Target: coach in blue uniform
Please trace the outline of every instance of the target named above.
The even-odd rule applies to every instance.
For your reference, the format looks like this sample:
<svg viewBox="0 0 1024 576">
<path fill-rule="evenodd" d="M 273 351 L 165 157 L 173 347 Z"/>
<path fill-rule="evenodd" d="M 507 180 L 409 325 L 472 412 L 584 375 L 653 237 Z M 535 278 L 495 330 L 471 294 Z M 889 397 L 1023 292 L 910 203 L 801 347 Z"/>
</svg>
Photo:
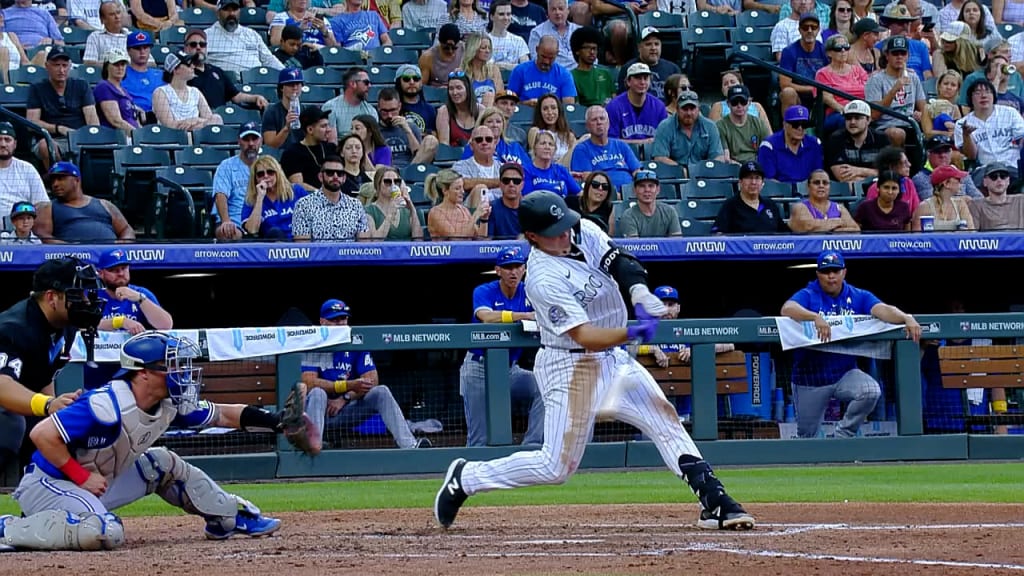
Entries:
<svg viewBox="0 0 1024 576">
<path fill-rule="evenodd" d="M 875 406 L 881 392 L 878 382 L 857 367 L 856 356 L 801 348 L 794 351 L 792 378 L 799 438 L 817 437 L 822 418 L 831 397 L 848 403 L 843 419 L 836 427 L 835 437 L 852 437 L 857 434 L 862 423 Z M 799 322 L 812 322 L 821 341 L 825 343 L 831 339 L 831 328 L 823 316 L 871 315 L 886 322 L 905 325 L 908 336 L 916 342 L 920 339 L 921 327 L 913 317 L 890 305 L 884 304 L 871 292 L 854 287 L 845 282 L 846 270 L 843 256 L 839 252 L 823 251 L 817 259 L 817 278 L 795 294 L 782 306 L 781 314 Z"/>
<path fill-rule="evenodd" d="M 147 327 L 159 330 L 170 330 L 173 326 L 173 320 L 170 314 L 161 307 L 154 294 L 146 288 L 130 284 L 130 264 L 125 248 L 115 248 L 103 254 L 99 261 L 99 275 L 106 288 L 105 294 L 106 302 L 103 313 L 103 318 L 98 326 L 99 330 L 124 330 L 133 335 L 143 332 Z"/>
<path fill-rule="evenodd" d="M 473 292 L 473 323 L 508 323 L 534 319 L 534 311 L 526 298 L 525 289 L 522 283 L 526 256 L 520 247 L 507 247 L 498 252 L 495 269 L 499 279 L 479 286 Z M 460 371 L 460 391 L 464 400 L 468 446 L 486 446 L 486 392 L 484 350 L 474 349 L 468 351 Z M 521 368 L 517 362 L 522 353 L 522 349 L 510 349 L 509 383 L 513 400 L 527 399 L 531 402 L 528 425 L 522 444 L 543 444 L 544 407 L 532 372 Z"/>
</svg>

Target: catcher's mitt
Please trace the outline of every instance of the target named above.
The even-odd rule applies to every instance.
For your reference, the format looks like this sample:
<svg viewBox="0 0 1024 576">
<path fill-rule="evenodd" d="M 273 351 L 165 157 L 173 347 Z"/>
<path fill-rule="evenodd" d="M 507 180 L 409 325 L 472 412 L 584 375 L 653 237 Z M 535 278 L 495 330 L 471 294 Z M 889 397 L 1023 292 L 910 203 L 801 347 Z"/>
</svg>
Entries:
<svg viewBox="0 0 1024 576">
<path fill-rule="evenodd" d="M 280 416 L 282 432 L 287 441 L 301 451 L 311 456 L 319 455 L 322 447 L 318 432 L 309 417 L 305 414 L 304 410 L 306 395 L 306 387 L 304 383 L 296 382 L 286 400 Z"/>
</svg>

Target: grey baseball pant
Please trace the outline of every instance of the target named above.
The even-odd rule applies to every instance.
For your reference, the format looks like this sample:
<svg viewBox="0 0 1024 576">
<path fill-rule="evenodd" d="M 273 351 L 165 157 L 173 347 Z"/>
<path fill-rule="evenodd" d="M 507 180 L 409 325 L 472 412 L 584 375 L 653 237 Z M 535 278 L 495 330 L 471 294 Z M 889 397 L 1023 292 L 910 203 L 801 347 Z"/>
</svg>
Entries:
<svg viewBox="0 0 1024 576">
<path fill-rule="evenodd" d="M 316 427 L 322 440 L 325 426 L 356 426 L 368 417 L 379 413 L 386 427 L 400 448 L 414 448 L 417 442 L 398 404 L 387 386 L 377 385 L 361 398 L 349 402 L 333 417 L 327 418 L 327 393 L 319 387 L 309 390 L 306 401 L 306 412 Z"/>
<path fill-rule="evenodd" d="M 812 438 L 818 435 L 821 422 L 830 400 L 833 396 L 840 401 L 848 403 L 844 416 L 837 426 L 835 433 L 835 437 L 855 437 L 861 425 L 874 408 L 881 394 L 880 385 L 871 376 L 859 369 L 851 369 L 836 382 L 830 385 L 818 387 L 794 386 L 795 399 L 794 403 L 798 428 L 798 436 L 802 438 Z"/>
</svg>

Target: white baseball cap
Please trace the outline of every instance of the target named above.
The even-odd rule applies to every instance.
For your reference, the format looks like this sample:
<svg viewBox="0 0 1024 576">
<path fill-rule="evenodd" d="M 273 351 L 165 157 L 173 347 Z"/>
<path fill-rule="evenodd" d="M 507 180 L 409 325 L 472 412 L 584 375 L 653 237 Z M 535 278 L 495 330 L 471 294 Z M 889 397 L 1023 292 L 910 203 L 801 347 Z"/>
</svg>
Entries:
<svg viewBox="0 0 1024 576">
<path fill-rule="evenodd" d="M 631 65 L 627 70 L 626 78 L 634 76 L 641 75 L 651 75 L 650 67 L 646 63 L 638 62 Z"/>
<path fill-rule="evenodd" d="M 861 115 L 869 117 L 871 116 L 871 110 L 869 105 L 865 102 L 861 100 L 853 100 L 846 104 L 843 110 L 843 115 Z"/>
<path fill-rule="evenodd" d="M 647 26 L 642 29 L 640 33 L 640 41 L 644 40 L 650 36 L 655 35 L 660 38 L 660 31 L 656 28 L 652 26 Z"/>
</svg>

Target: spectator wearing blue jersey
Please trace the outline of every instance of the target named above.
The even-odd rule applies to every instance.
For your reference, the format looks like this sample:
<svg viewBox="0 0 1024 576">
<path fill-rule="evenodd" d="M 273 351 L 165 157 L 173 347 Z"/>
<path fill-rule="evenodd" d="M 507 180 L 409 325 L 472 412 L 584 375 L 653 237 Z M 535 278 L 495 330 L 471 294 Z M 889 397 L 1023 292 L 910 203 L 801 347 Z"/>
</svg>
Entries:
<svg viewBox="0 0 1024 576">
<path fill-rule="evenodd" d="M 302 382 L 307 385 L 306 412 L 322 436 L 326 426 L 333 427 L 354 427 L 378 413 L 399 448 L 418 448 L 431 447 L 427 438 L 415 438 L 396 400 L 386 385 L 380 385 L 378 371 L 371 354 L 364 351 L 331 352 L 305 353 L 302 359 Z M 349 326 L 350 308 L 341 300 L 329 299 L 320 307 L 320 326 Z"/>
<path fill-rule="evenodd" d="M 98 329 L 106 331 L 123 330 L 132 335 L 138 334 L 147 329 L 168 330 L 173 329 L 173 319 L 169 312 L 162 308 L 155 295 L 145 287 L 130 284 L 130 262 L 126 248 L 114 248 L 102 254 L 98 263 L 98 274 L 106 289 L 104 295 L 106 302 Z"/>
<path fill-rule="evenodd" d="M 258 157 L 262 141 L 262 135 L 259 125 L 255 122 L 250 122 L 240 126 L 238 139 L 239 147 L 238 154 L 222 161 L 214 173 L 213 190 L 215 201 L 214 217 L 219 222 L 215 231 L 216 238 L 222 240 L 237 240 L 242 238 L 242 211 L 250 177 L 250 168 Z"/>
<path fill-rule="evenodd" d="M 498 323 L 509 324 L 527 320 L 534 320 L 534 311 L 527 298 L 522 280 L 525 272 L 526 255 L 521 247 L 515 246 L 502 249 L 497 256 L 494 270 L 499 279 L 477 286 L 473 292 L 473 312 L 472 323 Z M 463 397 L 467 430 L 467 446 L 483 446 L 487 444 L 487 427 L 486 366 L 484 349 L 470 349 L 460 369 L 460 393 Z M 529 404 L 529 414 L 528 427 L 521 444 L 543 444 L 544 405 L 532 372 L 519 366 L 518 362 L 523 349 L 509 349 L 509 386 L 513 400 Z"/>
<path fill-rule="evenodd" d="M 577 195 L 581 192 L 581 188 L 565 166 L 555 163 L 554 158 L 557 146 L 556 138 L 553 132 L 546 130 L 540 130 L 536 135 L 533 149 L 532 162 L 526 164 L 524 168 L 526 180 L 523 190 L 524 196 L 536 191 L 543 190 L 553 192 L 564 198 L 568 195 Z"/>
<path fill-rule="evenodd" d="M 651 155 L 654 161 L 665 164 L 687 166 L 693 163 L 711 160 L 722 162 L 728 161 L 728 155 L 723 147 L 718 129 L 714 122 L 702 116 L 700 112 L 698 95 L 690 90 L 681 92 L 677 100 L 677 111 L 675 115 L 666 118 L 660 123 L 655 131 Z"/>
<path fill-rule="evenodd" d="M 388 28 L 378 12 L 370 10 L 362 10 L 362 0 L 345 0 L 345 11 L 333 17 L 330 22 L 334 37 L 341 46 L 347 49 L 357 51 L 369 51 L 381 46 L 390 46 L 392 42 L 388 34 Z"/>
<path fill-rule="evenodd" d="M 544 36 L 537 46 L 535 60 L 522 63 L 515 67 L 510 76 L 507 88 L 519 96 L 523 105 L 534 107 L 541 96 L 551 93 L 555 94 L 566 104 L 575 103 L 577 91 L 571 72 L 555 62 L 559 52 L 559 44 L 557 38 L 550 36 Z"/>
<path fill-rule="evenodd" d="M 606 110 L 600 106 L 591 106 L 586 113 L 586 125 L 589 135 L 582 137 L 573 150 L 570 168 L 576 177 L 585 180 L 592 171 L 604 171 L 611 179 L 613 185 L 617 190 L 632 182 L 633 175 L 640 167 L 640 163 L 632 149 L 623 141 L 609 137 L 609 118 Z"/>
<path fill-rule="evenodd" d="M 829 59 L 822 43 L 819 39 L 820 24 L 819 17 L 813 12 L 808 12 L 800 17 L 798 24 L 800 39 L 790 44 L 782 50 L 779 66 L 787 71 L 813 80 L 819 70 L 829 65 Z M 816 92 L 815 88 L 789 76 L 780 74 L 779 79 L 781 108 L 785 110 L 792 106 L 799 104 L 809 107 L 813 106 Z"/>
<path fill-rule="evenodd" d="M 164 84 L 162 71 L 158 68 L 151 68 L 150 64 L 153 41 L 148 32 L 139 30 L 128 34 L 126 40 L 126 46 L 130 61 L 125 76 L 122 82 L 122 86 L 132 98 L 134 104 L 146 112 L 148 117 L 147 124 L 155 123 L 155 116 L 152 111 L 152 96 L 155 89 Z"/>
<path fill-rule="evenodd" d="M 758 149 L 758 162 L 763 169 L 765 179 L 791 183 L 806 180 L 814 170 L 823 169 L 823 149 L 819 138 L 805 133 L 812 125 L 809 112 L 805 107 L 797 105 L 785 110 L 783 129 L 771 135 L 761 143 Z"/>
<path fill-rule="evenodd" d="M 629 67 L 626 76 L 627 90 L 612 99 L 607 106 L 610 127 L 609 132 L 611 137 L 633 142 L 646 144 L 654 141 L 655 132 L 660 123 L 668 116 L 664 103 L 649 93 L 651 82 L 651 70 L 647 64 L 638 62 Z"/>
<path fill-rule="evenodd" d="M 252 164 L 241 216 L 243 229 L 247 235 L 267 239 L 292 240 L 292 214 L 296 202 L 307 194 L 306 188 L 301 184 L 289 182 L 279 163 L 271 156 L 261 156 Z"/>
<path fill-rule="evenodd" d="M 798 432 L 800 438 L 812 438 L 818 435 L 822 419 L 829 402 L 833 397 L 848 404 L 843 418 L 836 427 L 835 437 L 852 437 L 857 434 L 861 425 L 874 408 L 881 393 L 878 382 L 858 368 L 855 356 L 838 352 L 821 351 L 810 348 L 800 348 L 794 351 L 792 376 Z M 857 288 L 845 282 L 846 268 L 842 254 L 828 250 L 822 252 L 817 259 L 816 278 L 786 301 L 781 309 L 781 315 L 803 323 L 812 323 L 819 340 L 824 343 L 831 341 L 831 328 L 827 316 L 869 315 L 886 322 L 905 325 L 907 336 L 916 342 L 920 339 L 921 327 L 912 316 L 891 305 L 885 304 L 869 291 Z"/>
<path fill-rule="evenodd" d="M 524 167 L 517 163 L 505 163 L 500 168 L 499 186 L 500 194 L 499 198 L 491 203 L 491 213 L 489 219 L 489 236 L 496 239 L 515 239 L 522 233 L 518 218 L 518 209 L 521 201 L 524 184 Z"/>
</svg>

